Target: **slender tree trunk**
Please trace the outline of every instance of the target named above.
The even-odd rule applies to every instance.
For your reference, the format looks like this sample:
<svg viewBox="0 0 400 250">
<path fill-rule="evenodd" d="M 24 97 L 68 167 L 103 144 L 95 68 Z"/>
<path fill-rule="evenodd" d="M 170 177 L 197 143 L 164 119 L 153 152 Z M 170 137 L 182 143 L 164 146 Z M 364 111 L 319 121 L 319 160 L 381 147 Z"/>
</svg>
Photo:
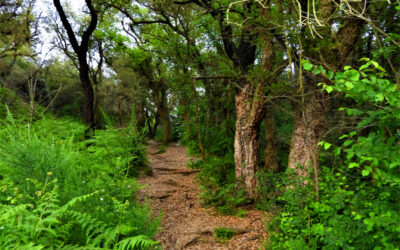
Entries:
<svg viewBox="0 0 400 250">
<path fill-rule="evenodd" d="M 188 136 L 190 133 L 190 119 L 189 115 L 187 111 L 184 111 L 183 117 L 184 115 L 185 130 Z"/>
<path fill-rule="evenodd" d="M 143 129 L 146 125 L 146 121 L 147 117 L 146 116 L 145 105 L 145 101 L 143 100 L 139 102 L 138 105 L 135 105 L 136 119 L 137 126 L 139 130 Z"/>
<path fill-rule="evenodd" d="M 166 105 L 162 105 L 159 110 L 159 112 L 161 123 L 163 127 L 163 144 L 167 144 L 170 140 L 171 136 L 171 130 L 169 118 L 169 113 L 167 108 Z"/>
<path fill-rule="evenodd" d="M 161 122 L 161 124 L 163 128 L 163 144 L 167 144 L 170 141 L 171 131 L 169 116 L 169 113 L 166 96 L 166 91 L 162 85 L 162 83 L 152 83 L 150 86 L 154 87 L 152 88 L 155 102 Z"/>
<path fill-rule="evenodd" d="M 265 164 L 265 170 L 271 170 L 275 172 L 278 170 L 278 163 L 277 158 L 278 154 L 277 149 L 277 134 L 275 125 L 274 110 L 270 104 L 266 109 L 264 118 L 265 128 L 266 143 L 265 148 L 265 158 L 264 156 Z M 263 70 L 268 77 L 264 81 L 270 81 L 277 80 L 274 76 L 274 68 L 276 68 L 276 59 L 273 41 L 273 35 L 266 33 L 268 34 L 262 34 L 261 37 L 263 42 L 262 45 L 262 56 L 261 65 Z M 260 15 L 268 19 L 270 14 L 265 8 L 261 8 Z"/>
<path fill-rule="evenodd" d="M 154 123 L 155 124 L 151 125 L 152 121 L 150 120 L 151 116 L 148 116 L 147 125 L 149 133 L 149 138 L 152 139 L 155 137 L 157 128 L 158 128 L 159 122 L 159 115 L 157 112 L 154 119 Z"/>
<path fill-rule="evenodd" d="M 86 62 L 86 58 L 85 57 L 85 61 L 80 61 L 79 75 L 81 84 L 83 91 L 84 96 L 83 111 L 83 118 L 84 124 L 88 126 L 88 128 L 85 132 L 85 137 L 90 137 L 91 132 L 93 136 L 94 135 L 95 129 L 95 123 L 94 100 L 94 94 L 92 86 L 90 80 L 88 70 L 88 66 Z"/>
<path fill-rule="evenodd" d="M 87 57 L 89 46 L 89 41 L 92 34 L 96 28 L 98 20 L 98 16 L 97 12 L 93 6 L 92 0 L 85 0 L 87 6 L 89 10 L 91 18 L 89 24 L 82 34 L 80 45 L 74 33 L 74 31 L 69 21 L 59 0 L 53 0 L 54 5 L 60 17 L 61 21 L 63 25 L 66 30 L 70 43 L 74 51 L 77 55 L 79 63 L 79 75 L 84 97 L 83 110 L 83 116 L 84 124 L 88 126 L 87 130 L 85 132 L 85 138 L 90 137 L 90 131 L 94 136 L 95 128 L 94 95 L 92 86 L 90 81 L 89 72 L 89 66 L 87 61 Z"/>
<path fill-rule="evenodd" d="M 247 83 L 239 90 L 235 97 L 236 111 L 237 118 L 234 145 L 234 153 L 236 173 L 236 180 L 239 188 L 244 188 L 247 192 L 250 198 L 255 199 L 257 192 L 257 181 L 256 174 L 258 170 L 259 156 L 259 127 L 264 115 L 264 104 L 261 96 L 263 93 L 263 85 L 255 87 L 254 84 L 249 84 Z"/>
<path fill-rule="evenodd" d="M 265 129 L 266 142 L 265 151 L 265 158 L 264 156 L 265 162 L 265 170 L 268 171 L 272 171 L 277 172 L 279 167 L 278 166 L 278 153 L 277 144 L 278 144 L 276 127 L 275 122 L 274 111 L 273 107 L 270 106 L 266 108 L 266 111 L 264 119 Z"/>
<path fill-rule="evenodd" d="M 183 120 L 185 128 L 185 133 L 188 135 L 190 135 L 190 117 L 187 108 L 188 108 L 187 105 L 185 98 L 181 98 L 179 101 L 180 107 L 182 108 L 183 112 Z"/>
</svg>

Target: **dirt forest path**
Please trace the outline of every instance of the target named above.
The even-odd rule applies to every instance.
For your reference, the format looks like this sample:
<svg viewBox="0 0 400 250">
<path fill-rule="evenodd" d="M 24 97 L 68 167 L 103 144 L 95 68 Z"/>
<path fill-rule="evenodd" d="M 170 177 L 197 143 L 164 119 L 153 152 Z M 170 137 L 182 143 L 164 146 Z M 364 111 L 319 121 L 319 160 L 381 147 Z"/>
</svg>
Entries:
<svg viewBox="0 0 400 250">
<path fill-rule="evenodd" d="M 243 218 L 232 216 L 224 216 L 216 214 L 212 208 L 203 208 L 199 197 L 200 191 L 198 184 L 195 179 L 197 171 L 187 168 L 186 164 L 190 159 L 184 147 L 176 145 L 170 145 L 165 152 L 157 155 L 158 145 L 154 142 L 150 141 L 148 155 L 151 167 L 153 171 L 153 176 L 147 176 L 139 179 L 139 183 L 146 186 L 140 192 L 141 198 L 149 197 L 155 214 L 162 212 L 163 216 L 160 231 L 154 238 L 161 243 L 162 249 L 235 249 L 259 249 L 266 236 L 264 222 L 264 212 L 253 210 L 247 210 L 248 214 Z M 214 236 L 214 229 L 223 227 L 233 229 L 238 233 L 233 238 L 226 242 L 220 242 Z"/>
</svg>

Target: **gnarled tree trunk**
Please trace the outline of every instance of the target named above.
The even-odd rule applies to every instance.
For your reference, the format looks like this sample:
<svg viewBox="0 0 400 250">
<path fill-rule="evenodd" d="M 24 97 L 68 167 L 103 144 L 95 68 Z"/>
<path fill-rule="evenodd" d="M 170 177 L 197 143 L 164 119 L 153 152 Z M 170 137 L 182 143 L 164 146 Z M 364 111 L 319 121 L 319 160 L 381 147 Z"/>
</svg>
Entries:
<svg viewBox="0 0 400 250">
<path fill-rule="evenodd" d="M 239 188 L 243 188 L 247 191 L 250 198 L 256 198 L 257 183 L 256 174 L 258 170 L 259 156 L 259 128 L 264 115 L 264 103 L 262 98 L 263 90 L 263 85 L 257 86 L 247 83 L 238 91 L 235 97 L 236 111 L 236 127 L 234 145 L 234 153 L 236 173 L 236 180 Z"/>
<path fill-rule="evenodd" d="M 319 75 L 308 73 L 301 87 L 304 91 L 302 102 L 300 106 L 294 108 L 295 112 L 293 133 L 291 141 L 289 160 L 288 167 L 295 169 L 298 176 L 304 176 L 308 174 L 311 167 L 314 171 L 314 177 L 318 200 L 318 160 L 320 151 L 318 144 L 323 138 L 323 136 L 326 131 L 326 117 L 331 104 L 329 96 L 326 92 L 321 93 L 321 89 L 317 86 L 319 82 L 330 82 Z M 333 26 L 331 17 L 338 6 L 332 1 L 322 0 L 319 7 L 320 19 L 325 24 L 318 33 L 323 36 L 322 40 L 313 39 L 306 39 L 302 42 L 305 46 L 303 55 L 316 61 L 323 61 L 325 67 L 331 70 L 336 71 L 341 68 L 346 58 L 351 51 L 360 33 L 363 23 L 361 19 L 346 17 L 337 32 L 332 32 Z M 320 53 L 315 53 L 315 47 L 321 47 Z M 326 47 L 321 45 L 326 43 Z M 303 81 L 301 77 L 299 81 Z"/>
<path fill-rule="evenodd" d="M 297 175 L 303 177 L 307 175 L 309 168 L 313 167 L 317 170 L 317 163 L 316 161 L 319 157 L 319 152 L 318 143 L 322 138 L 327 126 L 326 119 L 326 115 L 329 109 L 330 103 L 327 94 L 318 91 L 312 93 L 309 99 L 298 108 L 295 110 L 295 114 L 293 132 L 291 140 L 289 159 L 288 167 L 296 170 Z"/>
</svg>

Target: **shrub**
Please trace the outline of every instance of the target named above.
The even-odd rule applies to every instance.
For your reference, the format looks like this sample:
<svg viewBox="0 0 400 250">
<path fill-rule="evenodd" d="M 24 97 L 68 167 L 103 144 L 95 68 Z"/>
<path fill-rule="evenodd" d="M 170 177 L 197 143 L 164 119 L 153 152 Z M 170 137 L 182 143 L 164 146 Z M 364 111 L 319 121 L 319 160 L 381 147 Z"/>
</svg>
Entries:
<svg viewBox="0 0 400 250">
<path fill-rule="evenodd" d="M 400 134 L 398 130 L 400 123 L 400 93 L 397 86 L 384 78 L 384 70 L 375 62 L 368 59 L 362 59 L 367 62 L 357 70 L 345 66 L 345 71 L 335 75 L 331 72 L 327 73 L 320 68 L 316 70 L 330 79 L 334 79 L 335 85 L 323 85 L 324 89 L 329 92 L 336 91 L 344 94 L 356 102 L 353 106 L 340 108 L 350 116 L 357 116 L 359 122 L 355 130 L 342 135 L 337 146 L 329 142 L 320 142 L 325 150 L 331 150 L 337 164 L 330 166 L 321 166 L 319 180 L 320 199 L 316 201 L 315 194 L 311 188 L 313 184 L 309 179 L 310 186 L 298 186 L 280 193 L 279 200 L 283 201 L 280 207 L 281 213 L 269 222 L 269 226 L 271 230 L 268 248 L 277 249 L 398 249 L 400 238 L 400 228 L 398 222 L 400 218 L 400 178 L 399 174 L 400 158 Z M 307 190 L 306 195 L 302 197 L 302 202 L 298 204 L 293 203 L 293 194 L 302 190 Z"/>
</svg>

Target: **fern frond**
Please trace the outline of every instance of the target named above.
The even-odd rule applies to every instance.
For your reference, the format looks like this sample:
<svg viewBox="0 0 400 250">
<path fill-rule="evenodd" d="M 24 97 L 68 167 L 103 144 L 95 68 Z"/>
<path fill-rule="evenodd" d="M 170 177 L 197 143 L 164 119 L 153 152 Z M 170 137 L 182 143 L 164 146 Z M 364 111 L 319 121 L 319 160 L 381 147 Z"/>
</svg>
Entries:
<svg viewBox="0 0 400 250">
<path fill-rule="evenodd" d="M 144 235 L 138 235 L 138 236 L 127 238 L 123 240 L 118 243 L 117 248 L 119 250 L 139 249 L 149 249 L 159 244 L 157 241 L 155 241 Z"/>
</svg>

